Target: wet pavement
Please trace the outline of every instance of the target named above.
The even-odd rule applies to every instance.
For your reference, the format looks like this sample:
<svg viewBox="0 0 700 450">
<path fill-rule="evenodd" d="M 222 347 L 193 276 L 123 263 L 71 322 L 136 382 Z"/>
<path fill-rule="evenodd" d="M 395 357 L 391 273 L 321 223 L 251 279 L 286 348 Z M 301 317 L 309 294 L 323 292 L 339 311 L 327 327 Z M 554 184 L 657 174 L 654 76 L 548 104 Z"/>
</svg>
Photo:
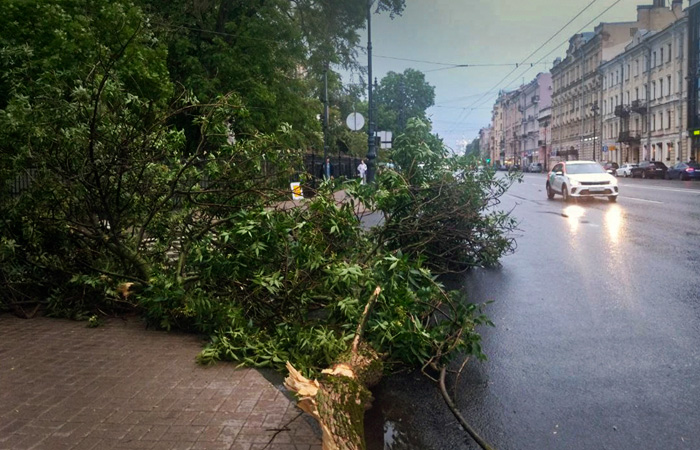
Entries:
<svg viewBox="0 0 700 450">
<path fill-rule="evenodd" d="M 44 318 L 24 320 L 8 315 L 0 315 L 0 450 L 40 449 L 62 450 L 73 449 L 145 449 L 310 450 L 320 449 L 320 438 L 306 415 L 302 415 L 292 401 L 254 369 L 237 369 L 233 364 L 221 363 L 208 367 L 198 366 L 194 360 L 205 342 L 192 335 L 146 330 L 141 321 L 113 319 L 98 328 L 86 328 L 86 323 Z"/>
<path fill-rule="evenodd" d="M 700 227 L 700 183 L 657 180 L 620 180 L 621 196 L 616 204 L 603 199 L 567 204 L 558 196 L 550 202 L 545 198 L 545 175 L 525 174 L 523 183 L 513 187 L 503 200 L 503 209 L 514 208 L 514 215 L 521 221 L 517 252 L 504 258 L 502 268 L 475 270 L 460 281 L 474 302 L 493 300 L 487 311 L 497 327 L 482 330 L 488 362 L 469 361 L 457 385 L 455 396 L 462 414 L 497 449 L 700 449 Z M 406 374 L 386 380 L 376 392 L 375 410 L 370 413 L 373 448 L 477 449 L 456 424 L 435 387 L 419 374 Z"/>
</svg>

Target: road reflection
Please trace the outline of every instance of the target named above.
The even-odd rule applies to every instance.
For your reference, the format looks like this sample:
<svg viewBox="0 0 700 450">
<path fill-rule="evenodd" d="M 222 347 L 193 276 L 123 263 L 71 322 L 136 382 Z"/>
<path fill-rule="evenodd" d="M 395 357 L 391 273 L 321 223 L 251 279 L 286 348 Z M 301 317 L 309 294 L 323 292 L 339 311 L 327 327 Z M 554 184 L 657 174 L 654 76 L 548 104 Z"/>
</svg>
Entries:
<svg viewBox="0 0 700 450">
<path fill-rule="evenodd" d="M 572 235 L 576 236 L 577 233 L 580 227 L 580 223 L 581 219 L 585 214 L 585 209 L 578 205 L 569 205 L 562 211 L 562 215 L 566 218 L 570 228 Z"/>
<path fill-rule="evenodd" d="M 624 217 L 622 208 L 618 204 L 610 205 L 604 217 L 604 222 L 608 235 L 608 240 L 614 247 L 618 246 L 623 229 L 624 223 Z"/>
</svg>

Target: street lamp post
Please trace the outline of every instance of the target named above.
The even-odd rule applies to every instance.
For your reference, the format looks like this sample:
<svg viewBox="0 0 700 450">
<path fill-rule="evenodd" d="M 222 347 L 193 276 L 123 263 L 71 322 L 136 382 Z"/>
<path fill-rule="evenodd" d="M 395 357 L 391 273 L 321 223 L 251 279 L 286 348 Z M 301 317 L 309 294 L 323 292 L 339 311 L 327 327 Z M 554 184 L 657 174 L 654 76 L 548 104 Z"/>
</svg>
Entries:
<svg viewBox="0 0 700 450">
<path fill-rule="evenodd" d="M 367 177 L 367 183 L 373 183 L 374 181 L 376 164 L 374 163 L 377 156 L 374 134 L 374 115 L 373 110 L 374 104 L 372 78 L 372 51 L 371 28 L 371 22 L 372 6 L 373 0 L 367 0 L 367 16 L 368 38 L 367 50 L 368 54 L 368 132 L 368 149 L 367 158 L 368 162 Z"/>
<path fill-rule="evenodd" d="M 596 141 L 597 143 L 596 137 L 597 113 L 599 109 L 597 100 L 595 101 L 592 107 L 592 111 L 594 115 L 593 120 L 594 121 L 593 126 L 593 159 L 595 162 L 596 158 Z"/>
</svg>

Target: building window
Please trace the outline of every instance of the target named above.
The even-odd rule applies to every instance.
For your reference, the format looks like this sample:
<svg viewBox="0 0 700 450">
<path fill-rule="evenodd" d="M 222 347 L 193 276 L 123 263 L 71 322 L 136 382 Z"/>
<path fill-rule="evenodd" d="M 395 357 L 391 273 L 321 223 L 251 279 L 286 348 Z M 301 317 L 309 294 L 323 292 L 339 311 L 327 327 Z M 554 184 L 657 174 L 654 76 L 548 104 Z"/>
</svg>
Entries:
<svg viewBox="0 0 700 450">
<path fill-rule="evenodd" d="M 659 78 L 659 98 L 662 98 L 664 94 L 664 81 L 662 77 L 660 80 Z"/>
<path fill-rule="evenodd" d="M 663 64 L 664 58 L 664 48 L 661 48 L 660 51 L 659 65 Z"/>
<path fill-rule="evenodd" d="M 667 62 L 669 63 L 671 62 L 672 54 L 672 45 L 670 42 L 668 45 L 668 51 Z"/>
<path fill-rule="evenodd" d="M 624 79 L 629 80 L 630 76 L 630 70 L 631 72 L 630 66 L 629 64 L 627 65 L 626 78 Z"/>
<path fill-rule="evenodd" d="M 637 86 L 635 89 L 635 100 L 639 100 L 639 89 Z"/>
<path fill-rule="evenodd" d="M 640 62 L 639 59 L 636 59 L 635 64 L 636 65 L 635 76 L 638 76 L 640 72 L 640 65 L 639 67 Z"/>
<path fill-rule="evenodd" d="M 652 120 L 651 127 L 651 131 L 655 131 L 656 127 L 656 116 L 654 113 L 651 118 Z"/>
<path fill-rule="evenodd" d="M 670 129 L 671 127 L 671 112 L 669 109 L 667 112 L 667 127 L 665 128 Z"/>
<path fill-rule="evenodd" d="M 656 99 L 656 82 L 654 81 L 652 81 L 652 88 L 651 95 L 651 99 Z"/>
<path fill-rule="evenodd" d="M 652 68 L 656 67 L 657 63 L 657 52 L 653 52 L 652 63 Z"/>
<path fill-rule="evenodd" d="M 669 76 L 667 76 L 668 95 L 670 96 L 671 94 L 672 82 L 672 78 L 669 74 Z"/>
</svg>

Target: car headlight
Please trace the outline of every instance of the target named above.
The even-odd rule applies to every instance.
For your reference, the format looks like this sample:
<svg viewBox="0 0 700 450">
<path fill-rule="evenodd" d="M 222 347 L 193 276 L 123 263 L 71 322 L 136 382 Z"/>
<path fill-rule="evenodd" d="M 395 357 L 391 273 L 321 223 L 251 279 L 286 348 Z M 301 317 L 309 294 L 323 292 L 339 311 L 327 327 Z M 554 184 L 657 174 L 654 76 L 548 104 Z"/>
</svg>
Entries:
<svg viewBox="0 0 700 450">
<path fill-rule="evenodd" d="M 571 179 L 569 180 L 571 185 L 574 186 L 579 186 L 580 184 L 580 182 L 574 179 Z"/>
</svg>

